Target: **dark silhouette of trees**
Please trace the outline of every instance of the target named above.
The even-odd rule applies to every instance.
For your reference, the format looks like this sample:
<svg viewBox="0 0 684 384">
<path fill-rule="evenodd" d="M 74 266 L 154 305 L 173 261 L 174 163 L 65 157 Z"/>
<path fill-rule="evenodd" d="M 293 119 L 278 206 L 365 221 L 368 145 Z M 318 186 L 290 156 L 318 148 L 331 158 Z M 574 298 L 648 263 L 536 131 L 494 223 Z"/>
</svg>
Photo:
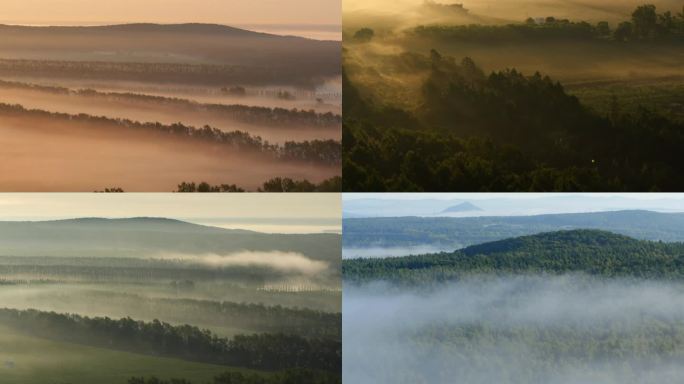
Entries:
<svg viewBox="0 0 684 384">
<path fill-rule="evenodd" d="M 369 28 L 362 28 L 355 32 L 353 38 L 355 41 L 363 43 L 369 42 L 374 38 L 375 34 L 374 30 Z"/>
<path fill-rule="evenodd" d="M 653 38 L 657 36 L 658 18 L 655 5 L 650 4 L 646 5 L 638 6 L 632 14 L 632 22 L 634 26 L 634 33 L 637 38 L 644 39 Z"/>
<path fill-rule="evenodd" d="M 279 127 L 324 128 L 328 129 L 337 128 L 341 125 L 341 116 L 329 112 L 325 113 L 318 113 L 313 110 L 306 110 L 262 107 L 256 106 L 216 104 L 205 104 L 185 99 L 133 93 L 103 92 L 91 89 L 83 89 L 75 90 L 63 87 L 39 85 L 27 83 L 0 80 L 0 87 L 7 89 L 16 89 L 45 92 L 53 94 L 79 96 L 116 102 L 121 101 L 129 101 L 142 104 L 149 104 L 176 109 L 180 108 L 205 114 L 212 114 L 219 117 L 226 118 L 246 124 Z M 245 92 L 244 88 L 237 87 Z"/>
<path fill-rule="evenodd" d="M 240 372 L 226 372 L 214 378 L 212 382 L 207 384 L 341 384 L 341 376 L 329 373 L 303 369 L 290 369 L 267 376 L 265 375 L 244 373 Z M 162 380 L 155 377 L 145 378 L 131 378 L 127 384 L 193 384 L 183 379 Z"/>
<path fill-rule="evenodd" d="M 285 178 L 277 177 L 267 181 L 256 191 L 261 192 L 340 192 L 342 188 L 342 178 L 338 176 L 323 181 L 318 184 L 313 183 L 307 180 L 294 180 L 290 178 Z M 205 182 L 197 184 L 193 182 L 182 182 L 178 187 L 177 192 L 245 192 L 245 190 L 233 184 L 211 185 Z"/>
<path fill-rule="evenodd" d="M 294 335 L 272 334 L 238 335 L 231 339 L 222 338 L 209 331 L 189 325 L 174 326 L 157 320 L 150 322 L 136 321 L 130 318 L 115 320 L 109 318 L 87 317 L 29 310 L 0 309 L 0 322 L 26 332 L 49 339 L 147 354 L 166 356 L 199 362 L 272 371 L 294 368 L 302 368 L 339 373 L 341 369 L 341 341 L 311 338 L 307 339 Z"/>
<path fill-rule="evenodd" d="M 72 115 L 64 113 L 56 113 L 40 110 L 29 110 L 19 105 L 0 104 L 0 115 L 36 117 L 87 124 L 93 129 L 104 129 L 112 127 L 132 129 L 165 135 L 171 135 L 189 139 L 210 142 L 241 151 L 256 152 L 282 160 L 305 162 L 326 165 L 337 165 L 341 163 L 341 143 L 334 140 L 317 140 L 298 142 L 287 141 L 282 145 L 269 143 L 258 136 L 253 136 L 247 132 L 239 131 L 226 132 L 208 125 L 198 128 L 178 123 L 167 125 L 156 122 L 140 122 L 127 119 L 115 119 L 102 116 L 95 116 L 84 114 Z"/>
</svg>

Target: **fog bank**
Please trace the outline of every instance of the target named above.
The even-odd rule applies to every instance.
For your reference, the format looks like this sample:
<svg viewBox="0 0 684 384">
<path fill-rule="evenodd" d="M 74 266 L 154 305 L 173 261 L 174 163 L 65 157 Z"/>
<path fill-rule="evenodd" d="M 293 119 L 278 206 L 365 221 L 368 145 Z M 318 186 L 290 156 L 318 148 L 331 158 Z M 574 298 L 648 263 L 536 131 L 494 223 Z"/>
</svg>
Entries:
<svg viewBox="0 0 684 384">
<path fill-rule="evenodd" d="M 681 337 L 684 324 L 684 285 L 680 283 L 626 280 L 602 280 L 582 276 L 520 277 L 471 279 L 453 283 L 431 292 L 410 292 L 377 283 L 360 287 L 347 285 L 343 294 L 344 379 L 356 383 L 549 383 L 553 384 L 606 383 L 646 383 L 679 382 L 684 380 L 684 369 L 677 365 L 684 353 L 684 342 Z"/>
</svg>

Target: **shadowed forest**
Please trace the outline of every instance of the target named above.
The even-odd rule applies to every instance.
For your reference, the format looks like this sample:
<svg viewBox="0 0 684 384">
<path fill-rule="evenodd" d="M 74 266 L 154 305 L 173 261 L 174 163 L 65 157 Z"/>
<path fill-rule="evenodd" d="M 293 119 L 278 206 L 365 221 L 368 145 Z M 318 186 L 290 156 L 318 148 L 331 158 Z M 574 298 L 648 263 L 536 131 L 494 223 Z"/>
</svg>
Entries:
<svg viewBox="0 0 684 384">
<path fill-rule="evenodd" d="M 6 383 L 132 384 L 169 382 L 206 384 L 295 383 L 321 384 L 341 382 L 341 339 L 340 234 L 271 234 L 198 225 L 172 219 L 150 218 L 112 219 L 84 218 L 69 220 L 0 223 L 0 346 L 0 373 Z"/>
<path fill-rule="evenodd" d="M 4 191 L 91 191 L 115 188 L 127 191 L 174 191 L 180 183 L 194 180 L 219 185 L 225 183 L 236 184 L 246 190 L 255 191 L 275 177 L 317 184 L 341 176 L 341 108 L 340 43 L 258 33 L 226 26 L 203 24 L 126 24 L 94 27 L 39 27 L 0 25 L 0 143 L 9 150 L 2 154 L 0 185 Z"/>
<path fill-rule="evenodd" d="M 611 1 L 599 6 L 583 2 L 496 2 L 478 1 L 450 4 L 431 1 L 403 1 L 394 12 L 381 1 L 370 7 L 351 0 L 345 11 L 343 66 L 344 109 L 344 191 L 672 191 L 681 189 L 679 154 L 684 146 L 684 73 L 682 69 L 684 38 L 684 4 L 665 1 L 646 5 L 627 1 Z"/>
<path fill-rule="evenodd" d="M 457 381 L 475 384 L 496 383 L 518 384 L 529 383 L 616 383 L 651 384 L 680 381 L 684 374 L 679 363 L 684 353 L 684 313 L 680 310 L 683 297 L 684 234 L 681 230 L 682 215 L 642 211 L 621 211 L 531 216 L 447 218 L 389 217 L 345 220 L 344 241 L 350 256 L 343 261 L 344 301 L 344 379 L 359 383 L 450 383 Z M 420 251 L 418 245 L 442 246 L 443 251 L 429 250 L 408 255 L 402 248 Z"/>
</svg>

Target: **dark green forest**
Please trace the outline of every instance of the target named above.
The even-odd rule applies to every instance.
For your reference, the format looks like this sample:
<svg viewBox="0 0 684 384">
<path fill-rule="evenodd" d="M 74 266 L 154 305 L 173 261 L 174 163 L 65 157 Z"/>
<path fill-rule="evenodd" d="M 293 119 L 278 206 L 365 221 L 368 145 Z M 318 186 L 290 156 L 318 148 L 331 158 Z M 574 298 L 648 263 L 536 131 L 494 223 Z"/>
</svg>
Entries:
<svg viewBox="0 0 684 384">
<path fill-rule="evenodd" d="M 601 230 L 573 230 L 545 233 L 508 239 L 471 246 L 458 251 L 396 258 L 343 260 L 343 275 L 345 280 L 355 282 L 382 280 L 411 285 L 428 285 L 461 278 L 469 275 L 492 274 L 496 275 L 519 274 L 545 274 L 558 275 L 568 273 L 582 273 L 604 277 L 623 277 L 673 279 L 684 279 L 684 243 L 668 243 L 639 240 Z"/>
<path fill-rule="evenodd" d="M 334 373 L 341 371 L 341 342 L 327 339 L 305 338 L 293 335 L 273 334 L 238 335 L 231 339 L 222 338 L 211 332 L 191 325 L 174 326 L 158 320 L 150 322 L 136 321 L 130 318 L 116 320 L 108 318 L 92 318 L 71 314 L 62 314 L 32 310 L 1 309 L 0 314 L 0 322 L 23 332 L 48 339 L 154 355 L 178 358 L 206 363 L 273 371 L 294 368 L 302 368 L 326 371 Z"/>
<path fill-rule="evenodd" d="M 341 383 L 341 377 L 328 373 L 302 369 L 290 369 L 271 376 L 265 377 L 261 375 L 255 375 L 245 374 L 238 372 L 227 372 L 214 378 L 211 384 L 337 384 Z M 146 378 L 140 377 L 129 379 L 128 384 L 193 384 L 192 382 L 182 379 L 161 380 L 155 377 Z M 205 383 L 195 383 L 199 384 Z"/>
<path fill-rule="evenodd" d="M 469 57 L 450 57 L 433 49 L 430 54 L 405 52 L 388 59 L 404 74 L 427 72 L 427 76 L 420 86 L 418 108 L 412 109 L 379 103 L 363 93 L 344 70 L 343 162 L 345 191 L 674 191 L 684 189 L 680 175 L 684 170 L 680 157 L 684 142 L 684 122 L 643 106 L 628 109 L 622 108 L 618 95 L 614 97 L 609 113 L 601 114 L 581 103 L 577 97 L 569 94 L 561 83 L 542 73 L 523 73 L 513 68 L 486 73 Z M 593 40 L 630 49 L 631 45 L 659 45 L 679 49 L 684 41 L 684 15 L 658 14 L 652 5 L 636 9 L 633 17 L 613 30 L 607 25 L 549 19 L 539 24 L 532 20 L 524 24 L 501 26 L 420 26 L 413 32 L 434 42 L 473 41 L 488 44 L 506 43 L 514 39 L 551 42 Z"/>
</svg>

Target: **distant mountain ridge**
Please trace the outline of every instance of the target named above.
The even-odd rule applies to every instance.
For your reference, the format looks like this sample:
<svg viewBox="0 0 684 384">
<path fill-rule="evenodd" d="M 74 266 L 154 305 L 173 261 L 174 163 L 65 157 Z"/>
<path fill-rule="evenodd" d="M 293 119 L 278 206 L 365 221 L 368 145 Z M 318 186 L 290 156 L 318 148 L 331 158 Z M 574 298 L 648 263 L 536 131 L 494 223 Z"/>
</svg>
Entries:
<svg viewBox="0 0 684 384">
<path fill-rule="evenodd" d="M 341 42 L 309 39 L 304 37 L 286 36 L 251 31 L 224 25 L 191 23 L 187 24 L 160 24 L 141 23 L 100 26 L 56 26 L 52 27 L 0 25 L 0 51 L 5 52 L 4 58 L 10 61 L 0 68 L 0 77 L 31 79 L 84 79 L 154 82 L 168 84 L 195 84 L 210 85 L 218 88 L 230 85 L 258 85 L 281 86 L 290 85 L 309 88 L 323 84 L 325 80 L 341 76 Z M 69 63 L 88 64 L 75 73 L 71 72 Z M 137 76 L 134 68 L 146 64 L 146 76 Z M 147 68 L 153 64 L 168 64 L 165 66 Z M 117 63 L 103 68 L 101 63 Z"/>
<path fill-rule="evenodd" d="M 91 225 L 112 226 L 110 227 L 135 225 L 148 226 L 162 226 L 172 228 L 181 228 L 199 230 L 248 233 L 257 233 L 252 231 L 237 229 L 228 229 L 193 223 L 181 220 L 161 217 L 141 217 L 119 218 L 85 217 L 80 218 L 52 220 L 36 221 L 25 221 L 21 223 L 30 223 L 38 225 L 52 225 L 56 226 L 63 225 L 80 225 L 84 224 Z M 4 222 L 0 221 L 0 223 L 12 223 L 10 222 Z"/>
<path fill-rule="evenodd" d="M 143 33 L 184 33 L 207 34 L 242 37 L 259 37 L 266 38 L 287 37 L 285 36 L 252 31 L 227 25 L 203 23 L 183 23 L 169 24 L 147 23 L 129 23 L 127 24 L 119 24 L 88 26 L 36 26 L 18 25 L 0 24 L 0 31 L 10 32 L 14 31 L 21 32 L 37 31 L 42 33 L 46 31 L 62 33 L 67 33 L 76 32 L 80 33 L 87 32 L 120 32 Z"/>
<path fill-rule="evenodd" d="M 582 273 L 607 277 L 630 276 L 640 278 L 665 278 L 684 279 L 684 243 L 668 243 L 640 240 L 606 231 L 581 229 L 577 230 L 551 232 L 506 239 L 468 247 L 458 251 L 384 259 L 355 259 L 343 261 L 343 275 L 346 280 L 357 281 L 386 280 L 407 283 L 443 282 L 475 274 L 494 275 L 517 274 L 549 274 Z"/>
<path fill-rule="evenodd" d="M 453 206 L 451 206 L 441 211 L 441 213 L 454 213 L 465 212 L 480 211 L 484 211 L 481 208 L 469 202 L 464 202 Z"/>
<path fill-rule="evenodd" d="M 525 216 L 487 216 L 458 218 L 448 217 L 347 218 L 343 220 L 344 234 L 344 246 L 350 248 L 377 247 L 401 247 L 421 245 L 438 245 L 443 248 L 457 249 L 476 244 L 513 237 L 567 229 L 593 229 L 606 230 L 643 240 L 684 241 L 684 213 L 664 213 L 641 210 L 616 211 Z"/>
<path fill-rule="evenodd" d="M 116 219 L 96 218 L 91 217 L 64 220 L 46 221 L 0 221 L 0 256 L 17 257 L 25 256 L 56 257 L 136 257 L 160 254 L 215 254 L 224 255 L 236 252 L 296 252 L 316 260 L 324 260 L 332 266 L 339 266 L 341 236 L 337 234 L 274 234 L 240 230 L 234 230 L 195 224 L 173 219 L 148 217 Z"/>
</svg>

